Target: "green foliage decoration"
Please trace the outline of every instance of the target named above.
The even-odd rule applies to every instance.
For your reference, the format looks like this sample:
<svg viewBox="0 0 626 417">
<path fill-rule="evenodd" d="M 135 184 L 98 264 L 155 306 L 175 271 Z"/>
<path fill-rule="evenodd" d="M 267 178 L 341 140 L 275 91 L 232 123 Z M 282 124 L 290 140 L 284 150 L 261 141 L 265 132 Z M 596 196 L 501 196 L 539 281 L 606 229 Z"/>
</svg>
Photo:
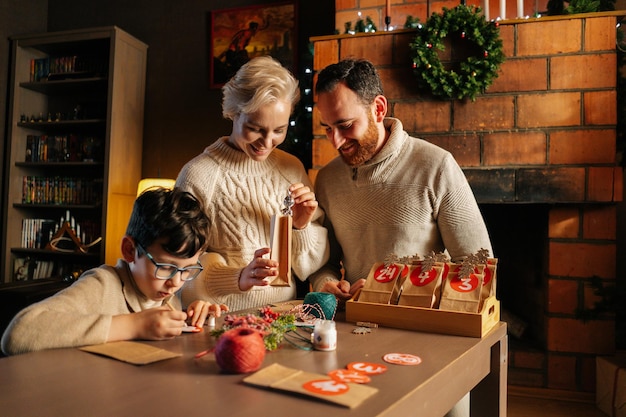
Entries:
<svg viewBox="0 0 626 417">
<path fill-rule="evenodd" d="M 481 8 L 462 4 L 451 9 L 444 8 L 441 14 L 433 13 L 424 25 L 418 25 L 417 34 L 410 47 L 414 73 L 421 88 L 430 88 L 432 95 L 461 100 L 469 97 L 473 102 L 479 93 L 483 93 L 498 75 L 498 70 L 505 59 L 498 21 L 487 21 L 481 13 Z M 449 35 L 451 42 L 460 39 L 472 42 L 480 52 L 476 55 L 471 55 L 461 62 L 457 70 L 446 70 L 439 57 L 439 52 L 445 50 L 444 41 Z"/>
<path fill-rule="evenodd" d="M 599 10 L 600 4 L 600 0 L 571 0 L 568 6 L 565 10 L 566 14 L 575 14 L 595 12 Z"/>
<path fill-rule="evenodd" d="M 578 14 L 596 12 L 611 11 L 615 10 L 615 0 L 549 0 L 547 4 L 547 10 L 545 13 L 548 15 L 557 15 Z M 566 8 L 565 3 L 569 3 Z"/>
<path fill-rule="evenodd" d="M 211 331 L 212 336 L 218 338 L 228 330 L 236 328 L 250 328 L 259 331 L 263 336 L 265 347 L 267 351 L 276 350 L 281 344 L 287 333 L 296 330 L 296 319 L 295 315 L 290 313 L 280 314 L 272 310 L 270 306 L 266 306 L 259 309 L 256 313 L 252 312 L 241 314 L 227 314 L 224 318 L 222 327 Z"/>
</svg>

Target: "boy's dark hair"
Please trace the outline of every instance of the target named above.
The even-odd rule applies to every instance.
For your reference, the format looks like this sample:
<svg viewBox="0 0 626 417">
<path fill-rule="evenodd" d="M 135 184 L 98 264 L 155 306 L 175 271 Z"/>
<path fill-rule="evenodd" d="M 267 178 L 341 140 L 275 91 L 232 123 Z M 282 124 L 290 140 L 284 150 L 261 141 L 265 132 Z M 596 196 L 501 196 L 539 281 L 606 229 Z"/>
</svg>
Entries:
<svg viewBox="0 0 626 417">
<path fill-rule="evenodd" d="M 332 92 L 338 83 L 345 82 L 346 86 L 355 92 L 362 103 L 368 105 L 372 103 L 376 96 L 384 94 L 382 83 L 375 67 L 370 61 L 363 59 L 346 59 L 334 64 L 329 65 L 320 72 L 316 84 L 316 93 Z"/>
<path fill-rule="evenodd" d="M 163 249 L 170 254 L 184 258 L 191 258 L 199 251 L 205 248 L 208 241 L 209 220 L 205 213 L 201 204 L 193 195 L 180 189 L 153 188 L 145 191 L 136 198 L 127 228 L 126 234 L 134 239 L 136 243 L 146 248 L 159 239 L 165 238 L 162 245 Z"/>
</svg>

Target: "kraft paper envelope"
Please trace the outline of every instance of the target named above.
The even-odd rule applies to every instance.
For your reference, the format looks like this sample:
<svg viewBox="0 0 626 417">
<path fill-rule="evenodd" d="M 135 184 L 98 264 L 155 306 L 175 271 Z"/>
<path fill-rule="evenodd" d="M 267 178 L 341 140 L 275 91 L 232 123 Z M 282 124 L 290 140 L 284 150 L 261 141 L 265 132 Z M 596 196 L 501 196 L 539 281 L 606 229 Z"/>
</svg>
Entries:
<svg viewBox="0 0 626 417">
<path fill-rule="evenodd" d="M 113 358 L 125 362 L 137 365 L 143 365 L 163 360 L 182 356 L 181 354 L 175 353 L 162 349 L 151 346 L 146 344 L 128 341 L 121 341 L 88 346 L 78 348 L 81 350 Z"/>
<path fill-rule="evenodd" d="M 354 383 L 334 382 L 334 384 L 348 387 L 346 392 L 339 394 L 334 393 L 330 390 L 327 394 L 313 392 L 304 388 L 305 384 L 312 382 L 319 382 L 322 386 L 326 383 L 333 383 L 332 379 L 326 375 L 311 373 L 287 367 L 277 364 L 272 364 L 245 378 L 244 382 L 248 384 L 301 394 L 344 406 L 349 408 L 353 408 L 359 405 L 368 398 L 378 392 L 378 389 Z"/>
</svg>

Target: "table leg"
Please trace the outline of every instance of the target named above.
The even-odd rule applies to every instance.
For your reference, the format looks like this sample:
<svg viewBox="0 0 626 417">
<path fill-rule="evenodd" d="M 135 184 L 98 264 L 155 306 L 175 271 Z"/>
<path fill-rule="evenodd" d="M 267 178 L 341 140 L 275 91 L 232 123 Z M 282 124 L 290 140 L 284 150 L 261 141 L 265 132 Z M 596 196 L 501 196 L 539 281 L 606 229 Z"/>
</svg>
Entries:
<svg viewBox="0 0 626 417">
<path fill-rule="evenodd" d="M 470 415 L 474 417 L 506 417 L 507 413 L 507 386 L 508 364 L 508 341 L 506 333 L 502 338 L 497 341 L 491 348 L 491 358 L 490 373 L 471 391 L 470 410 Z"/>
</svg>

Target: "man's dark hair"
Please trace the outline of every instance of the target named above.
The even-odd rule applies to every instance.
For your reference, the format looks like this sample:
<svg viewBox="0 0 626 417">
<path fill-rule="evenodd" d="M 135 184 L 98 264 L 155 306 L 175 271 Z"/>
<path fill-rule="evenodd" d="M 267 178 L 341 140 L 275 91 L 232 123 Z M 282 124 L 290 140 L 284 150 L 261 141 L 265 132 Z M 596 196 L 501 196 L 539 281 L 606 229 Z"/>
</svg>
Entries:
<svg viewBox="0 0 626 417">
<path fill-rule="evenodd" d="M 208 241 L 209 220 L 205 213 L 201 204 L 193 195 L 180 189 L 153 188 L 145 191 L 136 198 L 127 228 L 126 234 L 134 239 L 136 243 L 145 248 L 149 246 L 159 239 L 165 238 L 162 245 L 163 249 L 170 254 L 184 258 L 191 258 L 199 251 L 205 248 Z"/>
<path fill-rule="evenodd" d="M 316 93 L 332 92 L 338 83 L 345 82 L 346 86 L 355 92 L 363 104 L 371 104 L 374 100 L 376 96 L 384 94 L 381 80 L 375 67 L 370 61 L 363 59 L 346 59 L 334 64 L 329 65 L 320 72 L 316 84 Z"/>
</svg>

